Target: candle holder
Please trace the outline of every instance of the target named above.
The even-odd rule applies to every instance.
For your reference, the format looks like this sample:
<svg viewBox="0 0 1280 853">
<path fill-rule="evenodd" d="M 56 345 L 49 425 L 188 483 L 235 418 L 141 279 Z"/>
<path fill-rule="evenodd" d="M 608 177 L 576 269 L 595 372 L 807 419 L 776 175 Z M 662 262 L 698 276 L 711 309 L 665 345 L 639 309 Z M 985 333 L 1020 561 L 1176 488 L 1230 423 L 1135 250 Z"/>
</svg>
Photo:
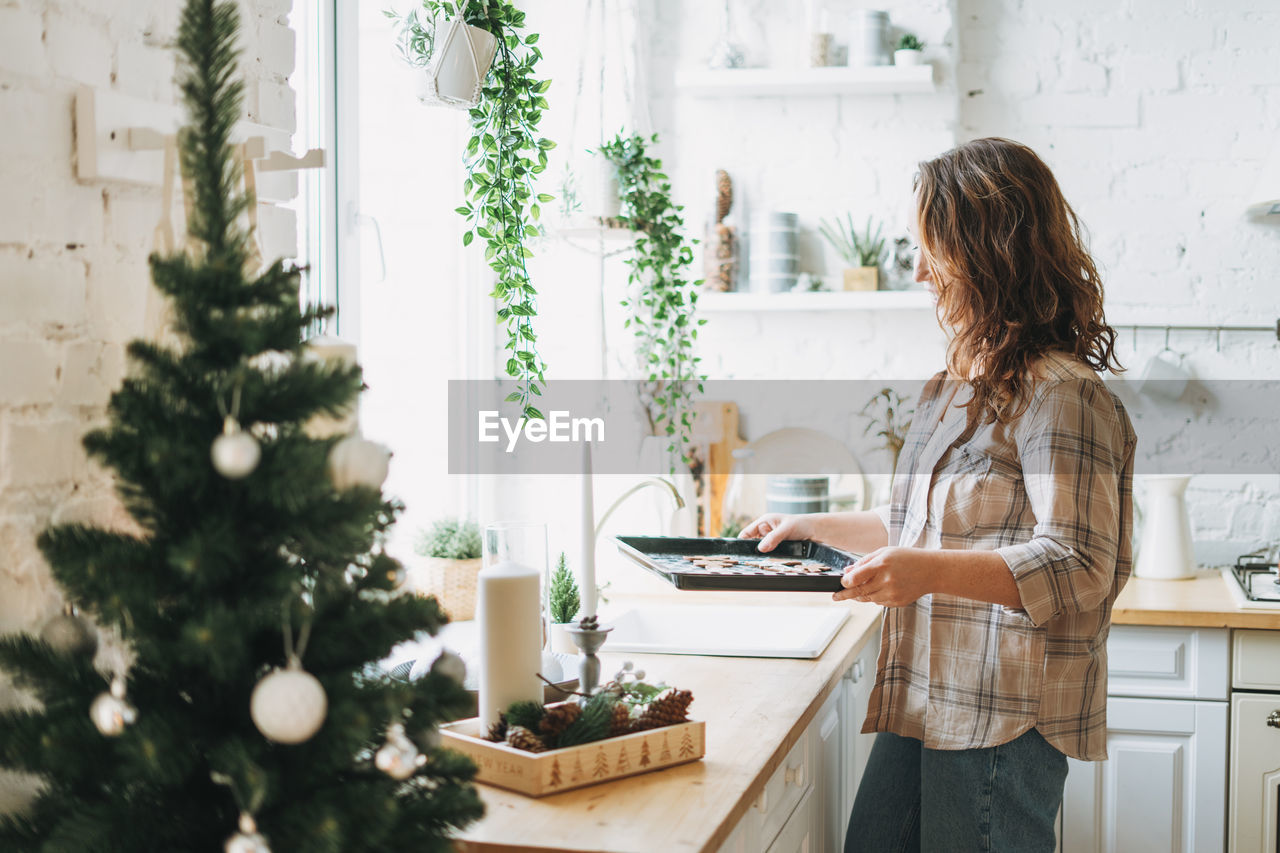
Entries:
<svg viewBox="0 0 1280 853">
<path fill-rule="evenodd" d="M 596 654 L 606 641 L 611 628 L 598 628 L 598 620 L 594 617 L 586 617 L 577 625 L 567 628 L 566 631 L 580 650 L 579 661 L 579 690 L 583 702 L 598 690 L 601 670 L 601 664 Z"/>
</svg>

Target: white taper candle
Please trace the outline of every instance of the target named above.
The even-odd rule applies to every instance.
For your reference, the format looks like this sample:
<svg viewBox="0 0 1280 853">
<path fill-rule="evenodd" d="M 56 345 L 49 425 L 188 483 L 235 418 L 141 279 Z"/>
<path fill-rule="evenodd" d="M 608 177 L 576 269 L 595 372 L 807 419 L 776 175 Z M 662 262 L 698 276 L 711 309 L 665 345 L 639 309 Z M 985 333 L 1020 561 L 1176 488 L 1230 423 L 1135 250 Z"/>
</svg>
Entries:
<svg viewBox="0 0 1280 853">
<path fill-rule="evenodd" d="M 597 588 L 595 566 L 595 549 L 596 545 L 591 456 L 590 444 L 583 441 L 582 506 L 582 524 L 579 584 L 582 602 L 580 615 L 582 619 L 597 614 Z"/>
</svg>

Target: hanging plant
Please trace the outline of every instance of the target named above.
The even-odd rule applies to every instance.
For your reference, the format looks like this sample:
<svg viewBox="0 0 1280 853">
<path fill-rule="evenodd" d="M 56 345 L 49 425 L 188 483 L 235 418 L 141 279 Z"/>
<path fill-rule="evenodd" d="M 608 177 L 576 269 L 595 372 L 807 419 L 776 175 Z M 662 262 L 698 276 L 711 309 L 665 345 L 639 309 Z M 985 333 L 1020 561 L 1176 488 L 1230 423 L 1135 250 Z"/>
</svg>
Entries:
<svg viewBox="0 0 1280 853">
<path fill-rule="evenodd" d="M 647 376 L 651 398 L 649 413 L 653 432 L 671 437 L 669 450 L 687 459 L 686 447 L 691 438 L 694 394 L 702 392 L 705 376 L 697 372 L 700 359 L 693 353 L 698 329 L 706 321 L 694 318 L 700 282 L 689 279 L 688 272 L 693 260 L 692 242 L 683 237 L 682 208 L 671 200 L 671 185 L 660 160 L 648 155 L 647 146 L 659 142 L 656 134 L 647 139 L 637 134 L 620 134 L 601 147 L 601 153 L 617 167 L 623 205 L 621 224 L 636 231 L 635 254 L 628 260 L 631 291 L 623 304 L 631 310 L 627 323 L 638 339 L 638 356 Z"/>
<path fill-rule="evenodd" d="M 436 21 L 462 17 L 465 23 L 496 36 L 496 52 L 475 106 L 468 110 L 473 131 L 465 153 L 467 177 L 464 183 L 465 204 L 456 209 L 469 223 L 462 242 L 469 246 L 477 236 L 486 242 L 485 257 L 497 278 L 491 295 L 498 301 L 497 319 L 506 327 L 506 373 L 515 380 L 516 388 L 506 399 L 520 404 L 526 418 L 541 419 L 543 415 L 532 403 L 532 398 L 541 394 L 546 366 L 537 350 L 533 322 L 536 312 L 536 292 L 528 276 L 527 261 L 533 255 L 526 242 L 537 233 L 542 204 L 554 200 L 551 194 L 534 194 L 534 178 L 545 170 L 554 142 L 538 136 L 537 128 L 548 103 L 544 96 L 552 82 L 535 77 L 536 65 L 543 55 L 537 46 L 539 33 L 523 34 L 526 16 L 507 0 L 422 0 L 421 6 L 400 19 L 400 48 L 406 59 L 414 65 L 428 66 L 436 40 Z"/>
</svg>

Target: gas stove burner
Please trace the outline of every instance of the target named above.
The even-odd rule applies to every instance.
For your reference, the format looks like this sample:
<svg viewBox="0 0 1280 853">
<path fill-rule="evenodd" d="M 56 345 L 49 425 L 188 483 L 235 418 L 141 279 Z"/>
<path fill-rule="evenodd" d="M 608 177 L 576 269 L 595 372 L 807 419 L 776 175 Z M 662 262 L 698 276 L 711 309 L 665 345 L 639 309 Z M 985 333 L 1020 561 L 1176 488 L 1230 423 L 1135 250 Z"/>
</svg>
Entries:
<svg viewBox="0 0 1280 853">
<path fill-rule="evenodd" d="M 1240 556 L 1232 569 L 1232 574 L 1249 601 L 1280 601 L 1280 578 L 1277 574 L 1277 549 L 1273 547 Z"/>
</svg>

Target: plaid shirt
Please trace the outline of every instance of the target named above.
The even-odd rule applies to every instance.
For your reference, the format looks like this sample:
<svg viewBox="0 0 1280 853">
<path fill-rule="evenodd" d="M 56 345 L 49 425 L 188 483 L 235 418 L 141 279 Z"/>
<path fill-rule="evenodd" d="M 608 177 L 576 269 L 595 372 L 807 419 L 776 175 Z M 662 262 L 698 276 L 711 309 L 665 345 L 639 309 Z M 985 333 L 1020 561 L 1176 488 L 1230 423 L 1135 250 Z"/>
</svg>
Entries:
<svg viewBox="0 0 1280 853">
<path fill-rule="evenodd" d="M 941 372 L 925 385 L 902 453 L 889 507 L 879 508 L 892 544 L 929 548 L 995 550 L 1009 565 L 1022 598 L 1022 610 L 941 594 L 927 595 L 907 607 L 886 608 L 877 678 L 863 732 L 886 731 L 920 739 L 927 748 L 950 750 L 989 747 L 1006 743 L 1034 727 L 1063 754 L 1086 761 L 1106 759 L 1106 644 L 1112 607 L 1131 570 L 1132 476 L 1135 436 L 1124 407 L 1091 369 L 1064 354 L 1043 358 L 1029 406 L 1018 420 L 1007 425 L 983 425 L 964 440 L 965 410 L 947 405 L 968 395 L 968 383 L 949 382 Z"/>
</svg>

